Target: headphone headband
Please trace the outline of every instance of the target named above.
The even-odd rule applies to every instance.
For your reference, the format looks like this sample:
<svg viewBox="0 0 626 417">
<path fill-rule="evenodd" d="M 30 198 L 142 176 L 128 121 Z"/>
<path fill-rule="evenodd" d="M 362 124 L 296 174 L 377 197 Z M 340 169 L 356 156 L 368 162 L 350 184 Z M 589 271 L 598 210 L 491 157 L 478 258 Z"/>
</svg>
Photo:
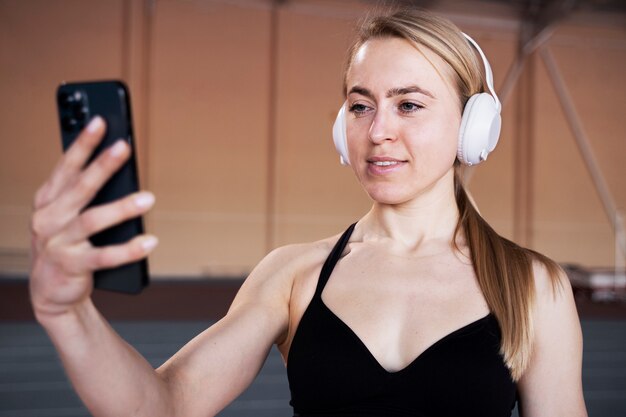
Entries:
<svg viewBox="0 0 626 417">
<path fill-rule="evenodd" d="M 501 104 L 498 98 L 493 85 L 493 75 L 492 70 L 488 61 L 484 53 L 476 41 L 468 35 L 466 33 L 462 32 L 463 35 L 478 52 L 481 57 L 485 70 L 487 86 L 490 92 L 494 99 L 498 111 L 501 111 Z"/>
</svg>

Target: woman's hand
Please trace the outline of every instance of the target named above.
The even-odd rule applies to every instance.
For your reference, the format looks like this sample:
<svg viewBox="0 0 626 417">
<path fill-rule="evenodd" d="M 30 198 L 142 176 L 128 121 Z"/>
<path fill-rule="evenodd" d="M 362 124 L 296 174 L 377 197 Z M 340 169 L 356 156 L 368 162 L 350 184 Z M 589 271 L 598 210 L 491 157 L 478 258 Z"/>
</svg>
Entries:
<svg viewBox="0 0 626 417">
<path fill-rule="evenodd" d="M 139 236 L 124 244 L 95 248 L 89 241 L 89 236 L 128 219 L 144 214 L 154 203 L 153 194 L 146 192 L 139 192 L 108 204 L 84 209 L 110 177 L 125 163 L 131 153 L 129 147 L 122 139 L 87 165 L 88 160 L 103 137 L 106 128 L 103 119 L 97 116 L 87 126 L 60 160 L 50 176 L 35 195 L 34 210 L 31 220 L 31 246 L 32 266 L 30 283 L 31 299 L 35 314 L 39 321 L 66 313 L 90 297 L 93 286 L 92 276 L 94 270 L 122 265 L 145 257 L 157 244 L 157 238 L 147 235 Z"/>
</svg>

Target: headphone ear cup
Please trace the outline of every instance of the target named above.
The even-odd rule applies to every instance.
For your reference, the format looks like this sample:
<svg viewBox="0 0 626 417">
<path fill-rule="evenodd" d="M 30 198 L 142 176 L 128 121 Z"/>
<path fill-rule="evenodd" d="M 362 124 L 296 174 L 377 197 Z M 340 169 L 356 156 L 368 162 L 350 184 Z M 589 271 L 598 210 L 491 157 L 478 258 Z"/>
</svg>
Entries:
<svg viewBox="0 0 626 417">
<path fill-rule="evenodd" d="M 340 156 L 340 163 L 343 165 L 348 165 L 350 164 L 348 156 L 347 138 L 346 127 L 346 116 L 345 112 L 346 104 L 345 102 L 340 108 L 333 126 L 333 139 L 335 147 Z"/>
<path fill-rule="evenodd" d="M 501 123 L 500 113 L 495 101 L 491 95 L 486 93 L 480 93 L 470 97 L 466 104 L 463 112 L 458 141 L 457 156 L 460 162 L 466 165 L 474 165 L 486 160 L 489 153 L 494 150 L 499 138 Z"/>
</svg>

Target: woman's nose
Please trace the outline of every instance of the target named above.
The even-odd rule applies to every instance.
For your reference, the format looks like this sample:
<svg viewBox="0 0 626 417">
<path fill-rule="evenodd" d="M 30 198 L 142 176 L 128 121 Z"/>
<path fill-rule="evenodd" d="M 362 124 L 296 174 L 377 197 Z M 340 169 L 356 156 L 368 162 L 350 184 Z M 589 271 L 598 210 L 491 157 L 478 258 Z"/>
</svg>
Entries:
<svg viewBox="0 0 626 417">
<path fill-rule="evenodd" d="M 396 135 L 393 116 L 390 112 L 379 109 L 376 112 L 369 129 L 369 139 L 376 144 L 391 140 L 395 140 Z"/>
</svg>

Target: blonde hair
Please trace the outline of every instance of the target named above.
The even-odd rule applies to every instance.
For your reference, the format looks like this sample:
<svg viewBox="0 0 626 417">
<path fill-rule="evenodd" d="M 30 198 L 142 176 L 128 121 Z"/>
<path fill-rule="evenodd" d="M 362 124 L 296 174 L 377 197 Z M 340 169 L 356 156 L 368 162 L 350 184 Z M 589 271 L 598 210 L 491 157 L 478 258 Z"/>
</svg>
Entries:
<svg viewBox="0 0 626 417">
<path fill-rule="evenodd" d="M 529 362 L 532 351 L 533 325 L 531 312 L 535 293 L 533 270 L 533 260 L 543 264 L 552 278 L 554 288 L 559 276 L 559 267 L 554 261 L 531 250 L 523 248 L 497 234 L 481 216 L 468 197 L 458 173 L 459 164 L 457 160 L 454 181 L 456 202 L 459 212 L 459 218 L 451 245 L 458 251 L 457 238 L 462 231 L 469 250 L 469 254 L 479 285 L 490 309 L 497 319 L 502 334 L 500 351 L 513 379 L 517 381 L 521 377 Z M 448 20 L 416 8 L 405 8 L 391 13 L 367 18 L 361 25 L 357 38 L 350 50 L 344 77 L 344 93 L 347 89 L 346 77 L 355 55 L 361 46 L 371 39 L 388 37 L 405 39 L 415 45 L 429 48 L 450 66 L 462 109 L 471 95 L 486 91 L 482 64 L 473 48 L 454 24 Z"/>
</svg>

